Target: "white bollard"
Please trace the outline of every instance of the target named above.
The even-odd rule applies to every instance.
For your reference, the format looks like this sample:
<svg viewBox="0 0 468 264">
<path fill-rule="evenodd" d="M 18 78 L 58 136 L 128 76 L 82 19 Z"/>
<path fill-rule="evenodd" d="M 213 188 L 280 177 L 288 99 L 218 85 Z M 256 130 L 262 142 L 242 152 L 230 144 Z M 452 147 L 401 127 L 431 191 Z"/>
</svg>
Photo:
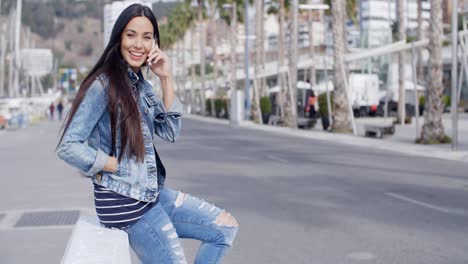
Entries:
<svg viewBox="0 0 468 264">
<path fill-rule="evenodd" d="M 131 264 L 131 253 L 127 235 L 124 231 L 108 229 L 101 226 L 97 217 L 84 216 L 80 216 L 73 229 L 72 234 L 68 242 L 61 264 Z"/>
<path fill-rule="evenodd" d="M 244 111 L 245 113 L 244 106 L 244 99 L 243 92 L 239 90 L 234 90 L 234 94 L 232 95 L 231 96 L 230 106 L 231 110 L 230 117 L 230 123 L 233 125 L 239 125 L 242 120 L 244 120 Z"/>
</svg>

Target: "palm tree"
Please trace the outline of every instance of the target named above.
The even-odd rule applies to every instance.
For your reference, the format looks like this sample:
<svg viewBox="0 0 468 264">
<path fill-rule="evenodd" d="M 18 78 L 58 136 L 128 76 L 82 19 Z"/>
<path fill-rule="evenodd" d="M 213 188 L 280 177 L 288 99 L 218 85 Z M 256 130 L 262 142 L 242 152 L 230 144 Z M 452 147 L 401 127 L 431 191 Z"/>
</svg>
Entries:
<svg viewBox="0 0 468 264">
<path fill-rule="evenodd" d="M 242 0 L 217 0 L 217 7 L 220 13 L 220 17 L 229 25 L 231 25 L 231 22 L 232 10 L 223 8 L 224 3 L 225 4 L 230 4 L 235 3 L 236 5 L 236 20 L 239 24 L 244 22 L 244 1 Z M 249 2 L 251 5 L 253 0 L 249 0 Z"/>
<path fill-rule="evenodd" d="M 203 9 L 204 1 L 202 0 L 197 0 L 198 2 L 198 23 L 200 27 L 201 27 L 199 32 L 200 34 L 200 71 L 201 85 L 200 89 L 201 111 L 201 115 L 204 116 L 205 114 L 205 84 L 206 70 L 205 60 L 206 52 L 205 54 L 206 32 L 206 28 L 203 21 Z"/>
<path fill-rule="evenodd" d="M 284 111 L 285 109 L 284 121 L 287 126 L 293 128 L 297 128 L 297 61 L 298 55 L 297 49 L 298 31 L 296 26 L 298 17 L 298 0 L 292 0 L 291 5 L 291 19 L 290 44 L 291 50 L 290 48 L 289 61 L 288 88 L 285 93 L 286 100 L 284 102 Z"/>
<path fill-rule="evenodd" d="M 343 60 L 343 56 L 345 44 L 344 28 L 345 14 L 344 15 L 345 10 L 341 0 L 332 0 L 331 6 L 332 10 L 333 37 L 334 59 L 334 73 L 335 77 L 334 80 L 334 121 L 332 125 L 333 131 L 340 132 L 348 132 L 351 130 L 351 126 L 349 118 L 349 103 L 346 94 L 348 93 L 345 89 L 345 81 L 346 77 Z"/>
<path fill-rule="evenodd" d="M 253 88 L 254 94 L 254 98 L 263 96 L 267 93 L 264 88 L 262 78 L 257 77 L 262 70 L 263 70 L 264 44 L 264 4 L 263 0 L 255 0 L 256 18 L 256 39 L 255 43 L 256 47 L 255 51 L 256 55 L 255 64 L 255 84 Z M 255 122 L 260 122 L 261 112 L 260 106 L 258 100 L 252 100 L 252 115 Z"/>
<path fill-rule="evenodd" d="M 285 34 L 284 30 L 286 21 L 291 19 L 290 12 L 290 8 L 292 4 L 290 0 L 279 0 L 279 11 L 277 8 L 277 2 L 271 1 L 268 10 L 269 14 L 273 13 L 275 14 L 279 13 L 279 29 L 278 52 L 278 70 L 279 74 L 278 79 L 278 84 L 281 89 L 276 99 L 279 107 L 276 112 L 280 112 L 281 118 L 288 127 L 297 128 L 296 93 L 295 84 L 296 80 L 292 80 L 290 75 L 296 75 L 296 73 L 289 74 L 289 80 L 286 79 L 286 74 L 281 72 L 281 70 L 285 65 L 286 60 L 285 47 Z M 290 57 L 289 59 L 290 67 L 296 69 L 296 65 L 294 65 L 294 59 Z M 295 39 L 297 42 L 297 37 L 292 34 L 291 40 Z M 283 90 L 284 86 L 288 89 Z M 297 7 L 298 1 L 295 6 Z M 297 30 L 293 29 L 292 31 Z"/>
<path fill-rule="evenodd" d="M 168 17 L 168 23 L 160 26 L 160 35 L 162 48 L 165 49 L 172 47 L 177 41 L 184 38 L 186 31 L 190 29 L 192 40 L 193 40 L 193 31 L 196 18 L 196 15 L 191 5 L 190 1 L 186 1 L 181 3 L 172 10 L 171 11 Z M 184 100 L 190 102 L 191 109 L 195 109 L 195 92 L 194 87 L 195 79 L 194 81 L 195 73 L 194 66 L 192 63 L 192 82 L 191 89 L 190 100 Z M 194 52 L 193 41 L 191 43 L 191 57 L 193 61 L 194 56 Z M 186 70 L 184 67 L 183 71 L 183 75 L 185 75 Z M 182 48 L 185 49 L 185 44 Z M 183 83 L 185 84 L 185 80 Z"/>
<path fill-rule="evenodd" d="M 191 101 L 192 103 L 191 108 L 193 112 L 194 110 L 195 105 L 196 101 L 195 84 L 195 65 L 193 62 L 195 51 L 195 43 L 194 39 L 195 33 L 195 26 L 192 26 L 190 29 L 190 38 L 191 36 L 190 47 L 191 57 L 192 61 L 191 66 Z"/>
<path fill-rule="evenodd" d="M 429 36 L 430 69 L 429 73 L 430 77 L 428 96 L 428 101 L 425 105 L 424 123 L 419 141 L 424 144 L 442 143 L 446 143 L 450 139 L 445 135 L 442 121 L 443 107 L 442 96 L 443 92 L 442 77 L 442 40 L 443 32 L 442 9 L 442 0 L 431 0 L 431 14 Z"/>
<path fill-rule="evenodd" d="M 417 8 L 418 16 L 417 14 L 418 23 L 417 36 L 419 40 L 422 40 L 424 36 L 423 33 L 423 28 L 422 9 L 422 0 L 418 0 L 417 3 Z M 424 79 L 424 71 L 422 59 L 422 51 L 421 47 L 418 51 L 418 68 L 417 77 L 420 81 Z"/>
<path fill-rule="evenodd" d="M 278 69 L 279 71 L 284 64 L 285 60 L 285 55 L 284 51 L 285 49 L 284 45 L 285 41 L 284 27 L 286 18 L 285 12 L 286 10 L 285 5 L 285 0 L 279 0 L 279 30 L 278 53 L 279 51 L 278 58 Z M 281 117 L 285 119 L 286 95 L 286 91 L 281 90 L 279 94 L 278 93 L 279 100 L 278 104 L 281 108 L 280 113 Z M 284 77 L 284 74 L 280 74 L 279 79 L 279 85 L 281 89 L 286 85 L 286 81 Z"/>
<path fill-rule="evenodd" d="M 290 0 L 279 0 L 278 3 L 273 1 L 270 2 L 270 6 L 268 8 L 268 14 L 278 14 L 279 24 L 278 49 L 278 73 L 284 65 L 286 60 L 285 55 L 285 49 L 284 45 L 285 41 L 285 35 L 284 31 L 285 27 L 287 13 L 289 12 Z M 286 111 L 291 111 L 291 108 L 286 109 L 287 100 L 287 90 L 283 90 L 283 87 L 287 86 L 285 76 L 283 73 L 279 73 L 278 78 L 278 84 L 281 89 L 276 98 L 277 104 L 278 106 L 276 114 L 280 115 L 282 120 L 286 120 Z M 277 5 L 280 5 L 278 10 Z M 289 113 L 290 116 L 294 113 Z"/>
<path fill-rule="evenodd" d="M 219 12 L 221 20 L 222 18 L 231 28 L 231 43 L 231 81 L 230 88 L 231 96 L 235 96 L 236 90 L 237 78 L 236 74 L 237 70 L 237 56 L 236 52 L 237 42 L 237 35 L 238 23 L 243 23 L 244 19 L 244 0 L 217 0 L 217 5 Z M 231 4 L 231 8 L 225 8 L 223 4 Z M 232 115 L 231 108 L 232 110 L 230 103 L 228 109 L 230 115 Z"/>
<path fill-rule="evenodd" d="M 211 46 L 213 54 L 214 66 L 214 80 L 213 84 L 214 86 L 214 90 L 213 94 L 216 96 L 217 95 L 218 85 L 217 81 L 218 77 L 218 67 L 217 48 L 216 50 L 217 44 L 217 27 L 215 21 L 215 17 L 217 9 L 216 7 L 217 3 L 215 0 L 210 0 L 209 3 L 210 8 L 209 19 L 209 25 L 213 27 L 214 27 L 214 29 L 211 33 Z M 211 112 L 212 116 L 216 116 L 215 105 L 215 101 L 213 97 L 213 99 L 209 101 L 211 102 L 211 107 L 212 111 Z"/>
<path fill-rule="evenodd" d="M 399 54 L 399 67 L 398 65 L 399 73 L 399 82 L 398 105 L 398 120 L 404 125 L 406 115 L 405 110 L 405 92 L 404 85 L 405 73 L 404 69 L 405 63 L 405 51 L 401 51 Z M 398 0 L 398 35 L 400 41 L 406 40 L 406 28 L 405 21 L 404 4 L 405 0 Z"/>
</svg>

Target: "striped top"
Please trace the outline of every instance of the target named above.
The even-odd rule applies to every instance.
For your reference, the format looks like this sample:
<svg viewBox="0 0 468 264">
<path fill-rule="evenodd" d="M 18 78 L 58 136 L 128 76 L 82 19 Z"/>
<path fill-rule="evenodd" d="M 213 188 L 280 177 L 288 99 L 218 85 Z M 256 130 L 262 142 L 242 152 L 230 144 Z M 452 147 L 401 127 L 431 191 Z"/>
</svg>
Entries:
<svg viewBox="0 0 468 264">
<path fill-rule="evenodd" d="M 96 213 L 100 221 L 105 227 L 121 229 L 128 227 L 137 222 L 145 213 L 151 209 L 157 202 L 145 202 L 141 201 L 121 195 L 100 185 L 94 184 L 94 197 Z"/>
</svg>

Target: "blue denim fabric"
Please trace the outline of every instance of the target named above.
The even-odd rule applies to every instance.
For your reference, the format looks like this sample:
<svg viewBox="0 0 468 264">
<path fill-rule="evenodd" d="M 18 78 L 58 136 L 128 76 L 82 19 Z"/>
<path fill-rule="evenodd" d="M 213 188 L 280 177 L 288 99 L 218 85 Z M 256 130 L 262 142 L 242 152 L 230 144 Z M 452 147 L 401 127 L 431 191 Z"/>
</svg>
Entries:
<svg viewBox="0 0 468 264">
<path fill-rule="evenodd" d="M 199 249 L 195 260 L 195 264 L 213 264 L 221 262 L 227 251 L 232 245 L 238 230 L 237 226 L 229 227 L 214 222 L 223 210 L 217 207 L 199 199 L 189 195 L 185 195 L 168 188 L 164 188 L 159 195 L 159 201 L 156 205 L 134 224 L 123 230 L 128 233 L 130 244 L 132 248 L 140 259 L 143 264 L 154 264 L 158 263 L 170 264 L 175 263 L 182 264 L 187 263 L 185 258 L 184 251 L 180 243 L 179 238 L 187 238 L 200 240 L 202 243 Z"/>
<path fill-rule="evenodd" d="M 179 100 L 175 99 L 170 109 L 166 111 L 163 102 L 157 97 L 150 84 L 142 78 L 141 71 L 136 75 L 132 70 L 128 70 L 129 78 L 133 87 L 139 91 L 138 105 L 141 115 L 151 120 L 153 124 L 147 124 L 142 117 L 142 128 L 145 145 L 145 162 L 139 162 L 125 153 L 115 173 L 102 171 L 108 159 L 112 149 L 111 142 L 111 134 L 110 117 L 107 107 L 108 103 L 107 90 L 107 78 L 102 75 L 92 83 L 64 135 L 63 140 L 57 150 L 58 156 L 69 164 L 85 172 L 86 175 L 92 177 L 94 183 L 101 185 L 118 193 L 141 201 L 152 202 L 156 200 L 159 191 L 158 183 L 163 184 L 163 179 L 158 178 L 154 156 L 153 131 L 158 136 L 173 143 L 180 133 L 182 105 Z M 116 152 L 114 156 L 119 157 L 121 150 L 120 133 L 119 128 L 116 133 Z"/>
</svg>

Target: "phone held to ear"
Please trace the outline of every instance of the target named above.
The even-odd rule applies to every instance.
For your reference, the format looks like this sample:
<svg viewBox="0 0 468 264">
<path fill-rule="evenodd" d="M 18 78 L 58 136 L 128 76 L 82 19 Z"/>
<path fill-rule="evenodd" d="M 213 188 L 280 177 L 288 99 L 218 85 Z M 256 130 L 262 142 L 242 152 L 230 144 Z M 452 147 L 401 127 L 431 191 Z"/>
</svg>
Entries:
<svg viewBox="0 0 468 264">
<path fill-rule="evenodd" d="M 147 67 L 146 74 L 150 73 L 149 72 L 149 70 L 151 66 L 152 62 L 150 62 L 152 61 L 148 62 Z M 155 37 L 153 42 L 151 50 L 153 49 L 156 43 L 157 39 L 156 37 Z"/>
</svg>

